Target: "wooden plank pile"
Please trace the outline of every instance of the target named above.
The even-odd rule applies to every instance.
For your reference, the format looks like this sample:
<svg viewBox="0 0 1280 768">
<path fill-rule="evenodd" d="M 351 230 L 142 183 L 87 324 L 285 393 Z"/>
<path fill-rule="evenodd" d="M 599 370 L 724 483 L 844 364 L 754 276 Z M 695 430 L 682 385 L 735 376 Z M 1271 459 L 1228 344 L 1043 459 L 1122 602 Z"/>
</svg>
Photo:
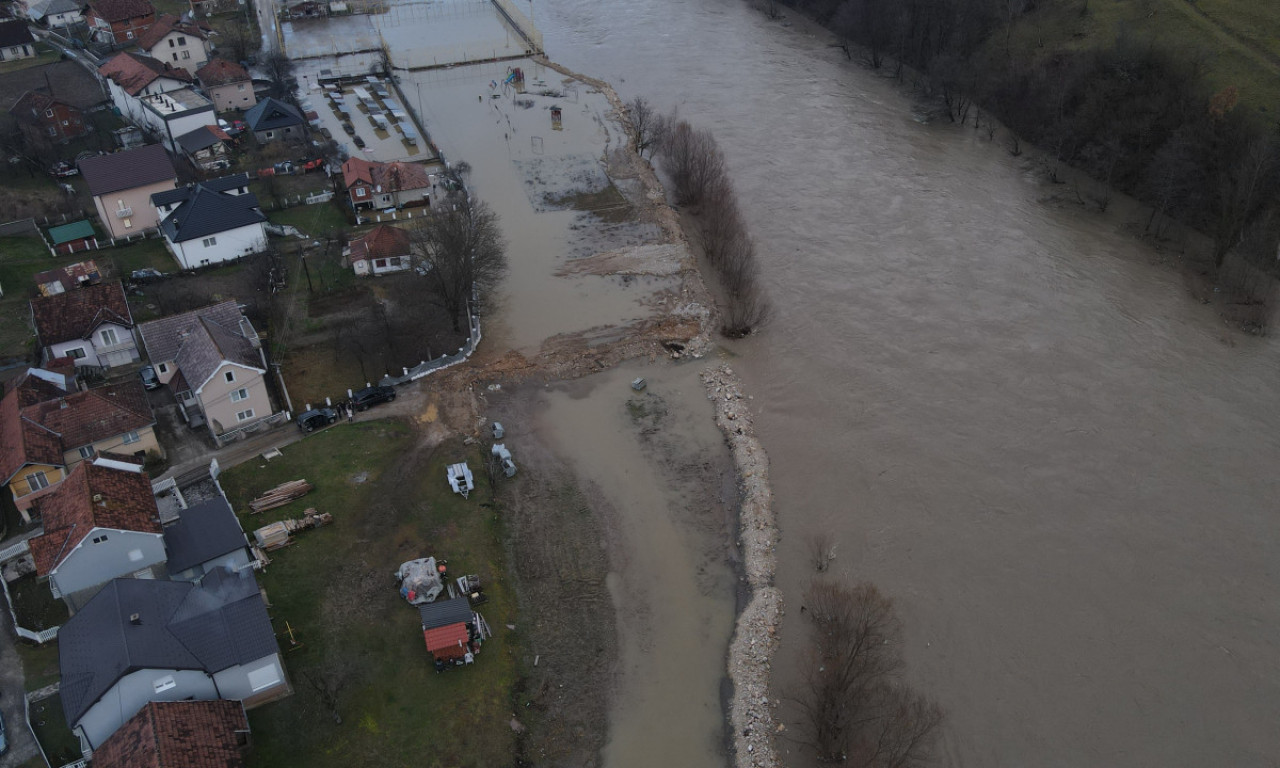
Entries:
<svg viewBox="0 0 1280 768">
<path fill-rule="evenodd" d="M 266 525 L 254 531 L 254 540 L 258 547 L 268 552 L 287 546 L 293 543 L 291 535 L 301 532 L 333 523 L 333 515 L 329 513 L 319 513 L 315 508 L 308 508 L 301 519 L 288 519 Z"/>
<path fill-rule="evenodd" d="M 286 505 L 310 492 L 315 487 L 304 479 L 286 482 L 266 492 L 256 499 L 250 502 L 250 514 L 257 514 Z"/>
</svg>

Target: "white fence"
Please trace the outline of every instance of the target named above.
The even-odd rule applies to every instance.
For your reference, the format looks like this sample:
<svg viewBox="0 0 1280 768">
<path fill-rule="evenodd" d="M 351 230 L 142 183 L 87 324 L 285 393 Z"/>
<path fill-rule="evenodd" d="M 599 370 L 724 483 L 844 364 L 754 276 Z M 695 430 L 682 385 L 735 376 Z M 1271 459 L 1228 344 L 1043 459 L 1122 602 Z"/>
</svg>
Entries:
<svg viewBox="0 0 1280 768">
<path fill-rule="evenodd" d="M 60 627 L 55 627 L 38 632 L 26 629 L 20 625 L 13 607 L 13 601 L 7 583 L 0 577 L 0 587 L 3 591 L 16 634 L 20 637 L 41 644 L 56 639 Z"/>
</svg>

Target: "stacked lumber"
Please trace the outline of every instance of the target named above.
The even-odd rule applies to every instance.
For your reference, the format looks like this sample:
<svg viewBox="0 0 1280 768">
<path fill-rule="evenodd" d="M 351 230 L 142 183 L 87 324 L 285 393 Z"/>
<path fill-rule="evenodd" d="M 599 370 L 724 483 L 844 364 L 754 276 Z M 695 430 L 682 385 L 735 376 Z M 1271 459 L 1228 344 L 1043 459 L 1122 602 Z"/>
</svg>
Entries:
<svg viewBox="0 0 1280 768">
<path fill-rule="evenodd" d="M 329 513 L 320 513 L 313 508 L 308 508 L 301 519 L 288 519 L 266 525 L 254 531 L 254 540 L 258 547 L 265 551 L 272 551 L 292 544 L 291 535 L 301 532 L 333 523 L 333 515 Z"/>
<path fill-rule="evenodd" d="M 333 523 L 333 517 L 331 513 L 319 513 L 313 508 L 309 508 L 305 511 L 302 519 L 290 519 L 282 521 L 289 532 L 294 533 L 312 528 L 316 528 Z"/>
<path fill-rule="evenodd" d="M 312 490 L 314 486 L 304 479 L 286 482 L 266 492 L 256 499 L 250 502 L 250 514 L 257 514 L 283 506 L 301 497 Z"/>
</svg>

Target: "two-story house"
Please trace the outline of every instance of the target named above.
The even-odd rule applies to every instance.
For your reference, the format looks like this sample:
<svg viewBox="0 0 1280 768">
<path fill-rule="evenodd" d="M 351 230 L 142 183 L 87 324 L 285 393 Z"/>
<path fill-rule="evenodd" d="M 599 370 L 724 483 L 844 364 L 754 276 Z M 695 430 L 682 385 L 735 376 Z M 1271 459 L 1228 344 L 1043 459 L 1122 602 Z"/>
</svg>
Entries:
<svg viewBox="0 0 1280 768">
<path fill-rule="evenodd" d="M 272 408 L 265 381 L 266 365 L 258 335 L 235 301 L 231 300 L 141 324 L 138 329 L 160 381 L 171 388 L 188 419 L 203 418 L 215 439 L 271 415 Z"/>
<path fill-rule="evenodd" d="M 210 55 L 209 37 L 216 34 L 209 25 L 198 21 L 185 21 L 171 14 L 162 14 L 138 39 L 138 47 L 152 57 L 165 62 L 176 68 L 181 68 L 193 75 L 208 62 Z"/>
<path fill-rule="evenodd" d="M 243 751 L 249 746 L 250 730 L 243 704 L 237 701 L 199 701 L 149 702 L 92 753 L 92 765 L 96 768 L 246 768 Z"/>
<path fill-rule="evenodd" d="M 32 57 L 36 55 L 34 39 L 25 21 L 13 19 L 0 21 L 0 61 L 8 61 Z"/>
<path fill-rule="evenodd" d="M 165 136 L 165 130 L 143 106 L 147 99 L 168 93 L 189 90 L 193 80 L 192 76 L 183 69 L 174 67 L 163 61 L 131 52 L 122 52 L 108 60 L 97 69 L 99 77 L 106 85 L 110 98 L 122 116 L 137 126 L 148 131 L 154 136 Z M 180 130 L 174 135 L 179 135 L 185 131 Z"/>
<path fill-rule="evenodd" d="M 88 0 L 85 19 L 93 33 L 94 37 L 101 42 L 124 44 L 134 41 L 156 21 L 155 9 L 149 0 Z"/>
<path fill-rule="evenodd" d="M 232 260 L 265 250 L 267 244 L 266 217 L 261 211 L 256 195 L 248 191 L 248 174 L 243 173 L 197 183 L 153 195 L 151 201 L 161 215 L 160 229 L 171 252 L 184 269 L 191 269 Z"/>
<path fill-rule="evenodd" d="M 47 27 L 52 30 L 69 27 L 84 22 L 83 10 L 85 5 L 77 0 L 37 0 L 29 5 L 27 9 L 28 18 Z"/>
<path fill-rule="evenodd" d="M 44 361 L 65 357 L 74 358 L 78 367 L 92 366 L 106 368 L 132 363 L 141 357 L 133 332 L 134 325 L 121 282 L 111 281 L 30 300 L 31 314 Z"/>
<path fill-rule="evenodd" d="M 108 738 L 151 702 L 223 700 L 241 701 L 247 709 L 291 693 L 272 625 L 252 571 L 213 570 L 197 583 L 119 578 L 107 584 L 59 630 L 62 705 L 67 723 L 80 738 L 82 751 L 87 754 L 104 745 Z"/>
<path fill-rule="evenodd" d="M 177 184 L 176 172 L 164 146 L 157 144 L 139 148 L 85 158 L 79 161 L 79 168 L 87 184 L 103 227 L 112 238 L 122 238 L 155 228 L 159 223 L 159 213 L 150 202 L 151 194 L 175 188 Z"/>
<path fill-rule="evenodd" d="M 35 135 L 49 141 L 60 143 L 86 135 L 90 129 L 82 111 L 78 108 L 64 101 L 46 93 L 30 90 L 23 94 L 9 112 L 19 124 L 24 133 L 30 136 Z"/>
<path fill-rule="evenodd" d="M 247 71 L 239 65 L 221 58 L 214 57 L 195 73 L 201 87 L 209 98 L 213 101 L 218 112 L 224 112 L 234 110 L 248 110 L 257 103 L 251 79 Z"/>
<path fill-rule="evenodd" d="M 82 608 L 107 582 L 120 577 L 151 579 L 165 576 L 166 554 L 162 530 L 150 480 L 137 465 L 102 457 L 77 464 L 62 483 L 37 502 L 44 533 L 29 540 L 38 578 L 47 578 L 54 596 L 62 598 L 73 611 Z"/>
<path fill-rule="evenodd" d="M 343 182 L 353 209 L 404 207 L 429 205 L 432 188 L 430 177 L 425 167 L 414 163 L 396 162 L 386 163 L 370 161 L 351 156 L 342 166 Z"/>
</svg>

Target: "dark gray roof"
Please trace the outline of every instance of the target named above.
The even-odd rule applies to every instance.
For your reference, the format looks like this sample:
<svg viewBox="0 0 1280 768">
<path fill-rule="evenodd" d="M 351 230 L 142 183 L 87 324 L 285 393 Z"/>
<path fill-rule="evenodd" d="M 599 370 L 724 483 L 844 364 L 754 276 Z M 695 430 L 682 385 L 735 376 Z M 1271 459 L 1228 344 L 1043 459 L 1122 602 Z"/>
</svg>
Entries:
<svg viewBox="0 0 1280 768">
<path fill-rule="evenodd" d="M 59 635 L 62 702 L 68 724 L 74 724 L 125 675 L 140 669 L 200 670 L 213 673 L 279 652 L 267 611 L 251 571 L 235 574 L 220 570 L 209 573 L 199 586 L 184 582 L 129 579 L 113 579 L 61 628 Z M 139 624 L 132 624 L 131 615 L 138 614 Z"/>
<path fill-rule="evenodd" d="M 246 547 L 247 543 L 241 526 L 229 503 L 223 497 L 216 497 L 181 511 L 178 521 L 165 527 L 163 532 L 168 561 L 167 568 L 170 573 L 178 573 Z"/>
<path fill-rule="evenodd" d="M 184 242 L 205 237 L 247 225 L 266 222 L 267 218 L 259 209 L 258 199 L 253 193 L 234 195 L 220 192 L 204 183 L 197 183 L 191 187 L 187 197 L 176 209 L 161 222 L 161 230 L 172 242 Z"/>
<path fill-rule="evenodd" d="M 138 327 L 148 354 L 152 362 L 174 361 L 190 387 L 199 389 L 225 360 L 263 371 L 261 357 L 250 339 L 252 329 L 234 301 L 226 301 L 212 306 L 142 324 Z"/>
<path fill-rule="evenodd" d="M 82 110 L 88 109 L 107 100 L 102 85 L 92 73 L 74 60 L 66 60 L 0 74 L 0 110 L 8 111 L 26 91 L 33 90 L 49 94 L 61 101 Z"/>
<path fill-rule="evenodd" d="M 208 319 L 224 327 L 238 328 L 244 317 L 236 301 L 229 300 L 140 324 L 139 329 L 149 358 L 154 362 L 174 361 L 180 350 L 191 334 L 198 331 L 201 319 Z"/>
<path fill-rule="evenodd" d="M 473 612 L 466 596 L 419 605 L 420 614 L 424 631 L 459 623 L 467 623 L 473 621 Z"/>
<path fill-rule="evenodd" d="M 244 118 L 250 130 L 255 131 L 271 130 L 296 125 L 301 125 L 304 121 L 301 115 L 290 105 L 270 97 L 268 97 L 251 108 L 245 113 Z"/>
<path fill-rule="evenodd" d="M 250 182 L 248 174 L 243 172 L 198 183 L 208 189 L 221 193 L 247 186 Z M 166 205 L 186 200 L 191 196 L 197 185 L 192 184 L 174 189 L 156 193 L 151 196 L 151 203 L 156 206 Z M 178 138 L 180 143 L 188 136 L 197 133 L 202 129 L 197 130 Z"/>
<path fill-rule="evenodd" d="M 33 43 L 34 39 L 25 21 L 17 20 L 0 21 L 0 47 L 7 47 Z"/>
<path fill-rule="evenodd" d="M 203 126 L 177 137 L 176 140 L 183 150 L 189 154 L 197 152 L 218 143 L 223 140 L 211 131 L 209 126 Z"/>
<path fill-rule="evenodd" d="M 95 196 L 169 180 L 176 180 L 176 173 L 166 150 L 162 145 L 156 144 L 133 149 L 81 159 L 78 165 L 88 185 L 90 194 Z"/>
<path fill-rule="evenodd" d="M 82 9 L 82 4 L 76 0 L 39 0 L 30 6 L 32 18 L 38 19 L 43 17 Z"/>
</svg>

